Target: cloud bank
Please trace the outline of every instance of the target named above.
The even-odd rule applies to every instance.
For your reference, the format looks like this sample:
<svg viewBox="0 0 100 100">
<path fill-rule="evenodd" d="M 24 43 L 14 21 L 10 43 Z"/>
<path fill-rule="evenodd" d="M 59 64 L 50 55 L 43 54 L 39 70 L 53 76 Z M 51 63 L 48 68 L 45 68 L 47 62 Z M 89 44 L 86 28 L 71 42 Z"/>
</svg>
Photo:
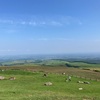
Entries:
<svg viewBox="0 0 100 100">
<path fill-rule="evenodd" d="M 43 17 L 45 18 L 41 17 L 32 18 L 24 19 L 26 18 L 21 19 L 19 18 L 14 20 L 10 19 L 0 19 L 0 24 L 9 24 L 14 25 L 12 24 L 19 25 L 23 25 L 38 26 L 64 26 L 68 25 L 66 26 L 75 24 L 78 25 L 82 25 L 82 23 L 79 19 L 69 16 L 59 16 L 61 17 L 57 16 L 53 16 L 55 17 L 47 17 L 49 18 Z"/>
</svg>

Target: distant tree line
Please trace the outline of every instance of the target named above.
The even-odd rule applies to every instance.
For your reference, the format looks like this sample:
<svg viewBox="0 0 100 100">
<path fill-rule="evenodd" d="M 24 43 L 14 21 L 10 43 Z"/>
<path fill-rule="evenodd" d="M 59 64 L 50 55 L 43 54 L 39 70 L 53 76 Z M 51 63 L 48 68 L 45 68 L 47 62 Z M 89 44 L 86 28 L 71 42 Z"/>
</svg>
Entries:
<svg viewBox="0 0 100 100">
<path fill-rule="evenodd" d="M 81 66 L 77 66 L 66 63 L 65 65 L 68 67 L 80 68 L 79 67 Z"/>
</svg>

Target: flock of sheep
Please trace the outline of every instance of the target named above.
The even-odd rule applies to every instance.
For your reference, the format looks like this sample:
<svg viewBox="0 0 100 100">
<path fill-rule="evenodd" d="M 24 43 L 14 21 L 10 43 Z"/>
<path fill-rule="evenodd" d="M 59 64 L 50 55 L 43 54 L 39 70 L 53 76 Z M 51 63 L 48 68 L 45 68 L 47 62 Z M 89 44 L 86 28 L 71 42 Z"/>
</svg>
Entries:
<svg viewBox="0 0 100 100">
<path fill-rule="evenodd" d="M 86 81 L 77 81 L 77 83 L 82 84 L 90 84 L 90 82 Z M 65 82 L 70 82 L 72 80 L 71 76 L 67 76 L 65 80 L 67 81 Z M 47 82 L 43 84 L 46 86 L 52 86 L 54 84 L 51 82 Z M 17 78 L 13 77 L 10 77 L 7 79 L 11 80 L 15 80 Z M 4 76 L 0 76 L 0 80 L 2 80 L 6 79 Z M 48 75 L 47 74 L 43 74 L 43 77 L 47 77 Z M 83 88 L 79 88 L 79 90 L 83 90 Z M 65 73 L 62 73 L 62 75 L 65 75 Z"/>
<path fill-rule="evenodd" d="M 11 80 L 15 80 L 17 78 L 13 77 L 10 77 L 7 79 Z M 4 76 L 0 76 L 0 80 L 4 80 L 6 78 Z"/>
<path fill-rule="evenodd" d="M 90 82 L 86 81 L 77 81 L 77 83 L 82 84 L 90 84 Z M 70 82 L 72 80 L 71 76 L 67 76 L 65 80 L 67 81 L 65 82 Z M 50 82 L 47 82 L 43 85 L 48 86 L 50 86 L 54 84 Z M 46 77 L 49 75 L 45 74 L 42 76 Z M 79 90 L 83 90 L 83 88 L 79 88 Z M 62 75 L 65 75 L 65 73 L 62 73 Z"/>
</svg>

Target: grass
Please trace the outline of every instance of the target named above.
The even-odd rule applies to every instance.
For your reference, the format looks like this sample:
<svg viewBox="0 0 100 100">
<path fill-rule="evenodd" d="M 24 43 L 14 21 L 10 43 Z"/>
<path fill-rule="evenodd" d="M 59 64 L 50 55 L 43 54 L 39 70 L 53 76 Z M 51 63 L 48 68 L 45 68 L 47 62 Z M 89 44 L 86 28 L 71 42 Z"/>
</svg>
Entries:
<svg viewBox="0 0 100 100">
<path fill-rule="evenodd" d="M 89 69 L 93 70 L 91 69 L 95 70 L 95 69 L 99 71 L 100 71 L 100 63 L 93 63 L 91 60 L 89 63 L 87 59 L 87 62 L 83 61 L 73 61 L 59 60 L 53 59 L 49 59 L 47 60 L 20 60 L 10 61 L 6 62 L 5 60 L 5 62 L 1 62 L 1 64 L 0 62 L 1 66 L 11 66 L 9 67 L 14 66 L 43 66 L 48 67 L 49 66 L 53 67 L 64 66 L 62 67 L 66 66 L 68 67 L 81 68 Z"/>
<path fill-rule="evenodd" d="M 1 76 L 5 76 L 6 79 L 4 80 L 0 80 L 0 100 L 100 100 L 100 94 L 99 96 L 100 90 L 100 82 L 95 81 L 91 80 L 88 80 L 80 78 L 72 77 L 72 81 L 70 82 L 66 82 L 65 80 L 67 76 L 68 75 L 63 75 L 60 73 L 48 73 L 48 75 L 47 77 L 43 77 L 44 72 L 40 71 L 35 71 L 17 70 L 13 70 L 9 69 L 2 72 L 1 70 L 0 74 Z M 80 80 L 81 81 L 88 81 L 91 83 L 89 84 L 80 84 L 76 82 Z M 44 83 L 49 81 L 53 83 L 53 85 L 51 86 L 44 86 Z M 16 80 L 9 80 L 9 76 L 10 78 L 11 76 L 16 77 Z M 81 91 L 78 90 L 80 87 L 84 89 Z"/>
<path fill-rule="evenodd" d="M 73 66 L 79 66 L 81 68 L 100 68 L 100 64 L 94 64 L 82 62 L 69 62 L 67 63 Z"/>
</svg>

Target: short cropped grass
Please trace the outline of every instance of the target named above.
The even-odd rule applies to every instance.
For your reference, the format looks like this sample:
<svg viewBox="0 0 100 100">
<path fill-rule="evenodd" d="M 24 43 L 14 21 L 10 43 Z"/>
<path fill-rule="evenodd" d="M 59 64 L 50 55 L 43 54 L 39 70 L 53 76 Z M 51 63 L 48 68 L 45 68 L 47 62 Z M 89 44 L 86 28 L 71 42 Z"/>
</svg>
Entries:
<svg viewBox="0 0 100 100">
<path fill-rule="evenodd" d="M 65 75 L 54 73 L 48 73 L 48 75 L 47 77 L 43 77 L 44 72 L 40 72 L 36 71 L 37 72 L 32 72 L 21 70 L 4 70 L 6 71 L 1 72 L 3 71 L 0 72 L 0 76 L 4 76 L 5 78 L 4 80 L 0 80 L 0 100 L 100 100 L 100 94 L 99 96 L 100 90 L 100 82 L 95 81 L 91 80 L 82 79 L 80 78 L 72 77 L 72 80 L 70 82 L 66 82 L 67 75 Z M 89 84 L 80 84 L 76 82 L 80 80 L 81 81 L 88 81 L 91 83 Z M 49 81 L 53 83 L 53 85 L 51 86 L 45 86 L 44 83 Z M 9 77 L 14 77 L 17 79 L 13 80 L 9 80 Z M 83 88 L 83 90 L 79 90 L 79 88 Z"/>
</svg>

